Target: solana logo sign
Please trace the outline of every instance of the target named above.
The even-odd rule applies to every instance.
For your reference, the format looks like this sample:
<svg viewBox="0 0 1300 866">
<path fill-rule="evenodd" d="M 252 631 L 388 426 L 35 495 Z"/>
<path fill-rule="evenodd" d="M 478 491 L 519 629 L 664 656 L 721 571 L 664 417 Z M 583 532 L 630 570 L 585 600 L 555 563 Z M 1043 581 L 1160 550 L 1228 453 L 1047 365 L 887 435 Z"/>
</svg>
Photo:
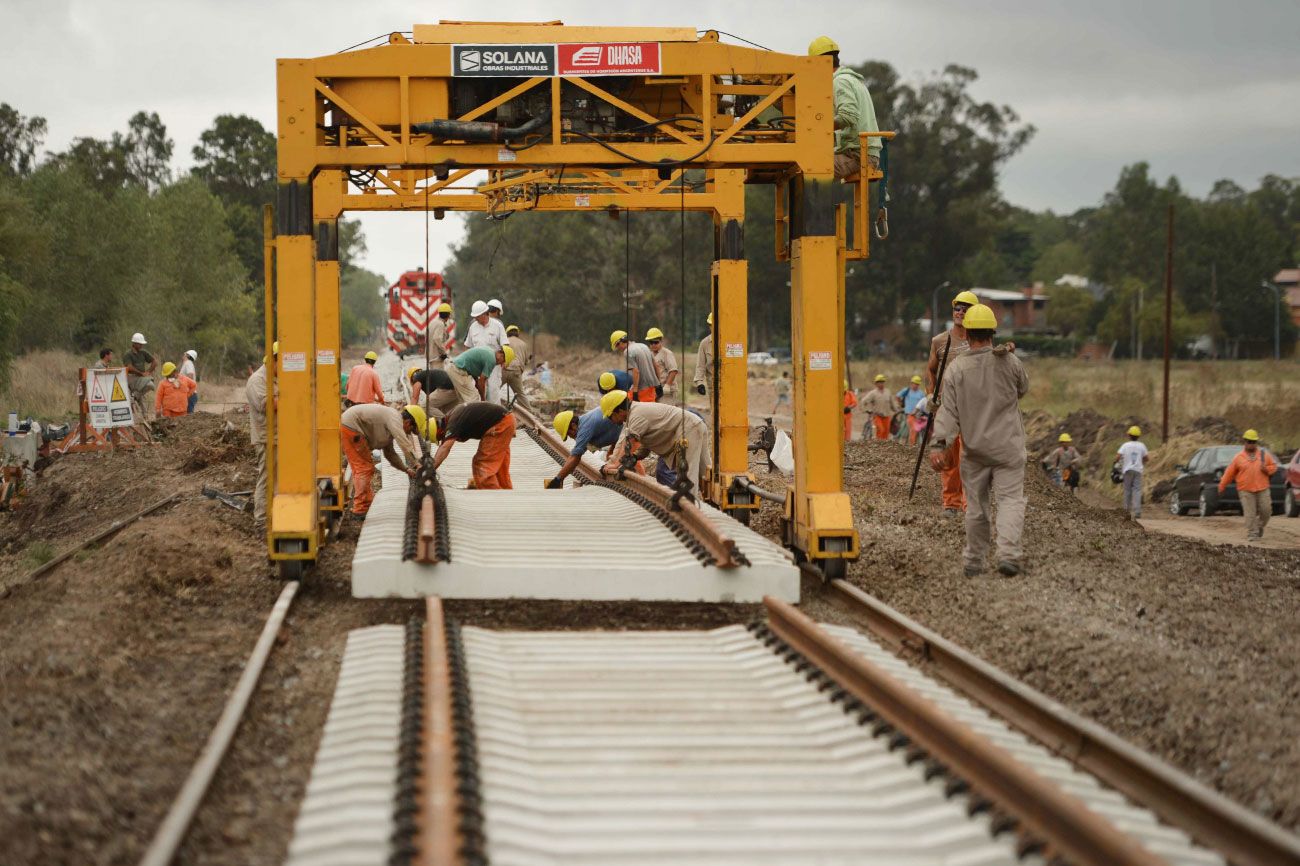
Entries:
<svg viewBox="0 0 1300 866">
<path fill-rule="evenodd" d="M 528 45 L 453 45 L 453 75 L 462 76 L 497 77 L 531 77 L 555 75 L 555 46 L 550 44 L 532 44 Z"/>
<path fill-rule="evenodd" d="M 464 72 L 479 71 L 481 64 L 481 52 L 477 50 L 467 50 L 459 55 L 459 71 Z"/>
</svg>

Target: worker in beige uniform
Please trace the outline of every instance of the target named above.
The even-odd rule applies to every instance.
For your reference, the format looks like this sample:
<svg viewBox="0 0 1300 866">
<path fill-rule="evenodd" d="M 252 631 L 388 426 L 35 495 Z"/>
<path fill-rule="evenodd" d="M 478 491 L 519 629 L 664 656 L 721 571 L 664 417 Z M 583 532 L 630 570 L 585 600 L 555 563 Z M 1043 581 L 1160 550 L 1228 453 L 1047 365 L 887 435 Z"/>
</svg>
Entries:
<svg viewBox="0 0 1300 866">
<path fill-rule="evenodd" d="M 939 334 L 932 340 L 926 374 L 926 393 L 934 394 L 939 370 L 946 350 L 949 365 L 968 350 L 969 346 L 963 321 L 969 308 L 979 303 L 978 299 L 971 291 L 962 291 L 952 301 L 953 318 L 954 326 L 949 332 Z M 962 440 L 959 434 L 952 444 L 952 466 L 941 473 L 943 514 L 956 515 L 966 507 L 960 472 Z M 935 410 L 934 400 L 931 400 L 931 412 Z M 942 404 L 942 394 L 938 394 L 938 402 Z"/>
<path fill-rule="evenodd" d="M 965 327 L 969 350 L 950 363 L 945 373 L 941 404 L 935 420 L 930 461 L 936 472 L 947 468 L 954 459 L 953 446 L 960 433 L 963 443 L 960 471 L 967 503 L 964 569 L 969 578 L 984 572 L 990 543 L 990 493 L 997 499 L 997 571 L 1009 577 L 1021 573 L 1021 542 L 1026 504 L 1024 492 L 1025 434 L 1018 401 L 1028 392 L 1029 382 L 1026 372 L 1010 346 L 992 346 L 997 323 L 991 308 L 978 303 L 965 311 Z"/>
<path fill-rule="evenodd" d="M 414 477 L 416 464 L 420 458 L 411 444 L 410 435 L 417 434 L 423 438 L 426 434 L 428 421 L 426 412 L 419 406 L 409 404 L 400 410 L 378 403 L 359 403 L 343 412 L 340 419 L 340 431 L 344 453 L 352 470 L 354 490 L 352 513 L 356 518 L 363 519 L 371 507 L 374 497 L 372 481 L 376 467 L 371 452 L 379 449 L 392 466 Z M 406 463 L 398 456 L 395 445 L 402 450 Z"/>
<path fill-rule="evenodd" d="M 248 379 L 246 385 L 246 398 L 249 406 L 250 442 L 254 447 L 257 457 L 257 477 L 254 487 L 254 519 L 258 529 L 264 528 L 266 519 L 267 485 L 268 480 L 266 456 L 267 392 L 267 372 L 266 359 L 264 356 L 263 363 Z M 272 346 L 272 364 L 278 356 L 278 340 Z"/>
<path fill-rule="evenodd" d="M 882 373 L 874 377 L 874 388 L 863 396 L 859 404 L 862 411 L 870 415 L 875 440 L 889 439 L 890 425 L 894 412 L 894 404 L 893 397 L 885 389 L 886 378 Z M 866 429 L 864 426 L 864 439 Z"/>
<path fill-rule="evenodd" d="M 502 370 L 502 384 L 508 386 L 514 393 L 515 404 L 531 413 L 536 414 L 536 410 L 524 394 L 522 377 L 528 357 L 528 346 L 520 336 L 520 331 L 517 326 L 513 325 L 506 328 L 507 339 L 510 346 L 513 350 L 514 357 Z"/>
<path fill-rule="evenodd" d="M 699 345 L 693 383 L 698 394 L 706 395 L 706 382 L 711 382 L 713 372 L 715 355 L 714 350 L 713 315 L 711 312 L 706 320 L 711 333 L 701 341 Z"/>
<path fill-rule="evenodd" d="M 656 402 L 667 403 L 673 403 L 676 395 L 677 386 L 676 381 L 679 374 L 678 364 L 672 351 L 665 345 L 663 332 L 657 328 L 650 328 L 646 335 L 646 345 L 650 348 L 660 383 L 660 392 Z"/>
<path fill-rule="evenodd" d="M 623 425 L 623 431 L 602 471 L 607 474 L 615 474 L 619 468 L 623 454 L 631 454 L 640 459 L 652 452 L 674 469 L 680 477 L 686 477 L 700 490 L 703 486 L 706 472 L 711 468 L 708 428 L 699 416 L 682 408 L 656 403 L 631 401 L 626 392 L 614 390 L 601 397 L 601 413 L 613 423 Z"/>
<path fill-rule="evenodd" d="M 441 369 L 448 356 L 451 341 L 448 332 L 448 325 L 453 310 L 449 303 L 443 302 L 438 307 L 435 315 L 429 323 L 426 340 L 426 344 L 428 355 L 428 369 Z"/>
</svg>

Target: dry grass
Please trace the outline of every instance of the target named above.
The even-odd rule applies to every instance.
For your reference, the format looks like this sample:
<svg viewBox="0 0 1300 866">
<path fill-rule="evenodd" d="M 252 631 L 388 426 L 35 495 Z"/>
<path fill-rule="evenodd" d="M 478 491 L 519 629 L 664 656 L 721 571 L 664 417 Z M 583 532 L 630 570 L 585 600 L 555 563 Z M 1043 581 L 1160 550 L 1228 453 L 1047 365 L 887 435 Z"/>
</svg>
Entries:
<svg viewBox="0 0 1300 866">
<path fill-rule="evenodd" d="M 78 402 L 76 393 L 78 368 L 92 366 L 97 357 L 81 357 L 65 351 L 38 351 L 21 356 L 14 363 L 8 388 L 0 394 L 0 407 L 6 415 L 10 411 L 18 411 L 20 418 L 32 417 L 39 421 L 61 421 L 75 418 L 78 413 Z"/>
</svg>

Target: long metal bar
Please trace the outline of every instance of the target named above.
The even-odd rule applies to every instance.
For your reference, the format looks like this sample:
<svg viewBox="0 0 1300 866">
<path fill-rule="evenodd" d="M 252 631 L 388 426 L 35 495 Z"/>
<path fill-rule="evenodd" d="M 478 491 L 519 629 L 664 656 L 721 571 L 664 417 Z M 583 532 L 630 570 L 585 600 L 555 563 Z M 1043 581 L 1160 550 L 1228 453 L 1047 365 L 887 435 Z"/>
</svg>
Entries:
<svg viewBox="0 0 1300 866">
<path fill-rule="evenodd" d="M 78 544 L 35 569 L 26 576 L 25 582 L 37 578 L 56 567 L 83 549 L 119 531 L 135 521 L 175 501 L 180 497 L 180 493 L 174 493 L 161 500 L 125 518 L 114 522 L 107 528 L 84 540 Z"/>
<path fill-rule="evenodd" d="M 1083 866 L 1154 866 L 1166 863 L 1087 808 L 1083 802 L 1044 779 L 992 742 L 961 723 L 820 628 L 815 622 L 786 602 L 769 597 L 765 601 L 772 631 L 878 714 L 983 794 L 1020 820 L 1028 830 L 1046 841 L 1054 851 Z"/>
<path fill-rule="evenodd" d="M 1167 441 L 1169 437 L 1170 360 L 1172 343 L 1171 330 L 1173 252 L 1174 236 L 1174 206 L 1171 202 L 1168 207 L 1166 257 L 1165 292 L 1165 317 L 1164 326 L 1162 428 L 1162 440 Z"/>
<path fill-rule="evenodd" d="M 427 598 L 424 649 L 424 717 L 422 752 L 422 782 L 420 789 L 417 844 L 421 864 L 425 866 L 454 866 L 463 862 L 460 855 L 461 837 L 459 817 L 459 799 L 456 786 L 454 729 L 447 638 L 441 601 L 437 595 Z"/>
<path fill-rule="evenodd" d="M 239 725 L 284 619 L 299 587 L 299 583 L 295 581 L 286 584 L 276 602 L 239 680 L 200 755 L 140 862 L 140 866 L 165 866 L 171 862 Z"/>
<path fill-rule="evenodd" d="M 1197 841 L 1223 853 L 1239 866 L 1279 866 L 1300 863 L 1300 839 L 1127 743 L 1114 734 L 1016 680 L 845 581 L 831 581 L 832 596 L 843 603 L 858 622 L 894 648 L 923 658 L 932 672 L 1031 737 L 1094 775 L 1167 821 L 1186 830 Z"/>
</svg>

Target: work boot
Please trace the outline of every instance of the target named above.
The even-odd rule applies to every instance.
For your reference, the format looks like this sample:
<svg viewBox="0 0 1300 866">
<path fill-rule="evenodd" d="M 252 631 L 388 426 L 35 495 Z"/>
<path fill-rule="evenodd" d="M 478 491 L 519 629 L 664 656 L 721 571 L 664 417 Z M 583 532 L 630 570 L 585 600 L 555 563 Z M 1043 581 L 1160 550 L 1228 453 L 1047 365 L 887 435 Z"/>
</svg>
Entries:
<svg viewBox="0 0 1300 866">
<path fill-rule="evenodd" d="M 959 510 L 954 508 L 944 508 L 942 512 L 942 516 L 947 517 L 953 517 L 959 515 Z"/>
<path fill-rule="evenodd" d="M 1017 576 L 1020 572 L 1020 568 L 1018 564 L 1014 562 L 1005 560 L 998 563 L 998 571 L 1003 575 L 1009 577 Z"/>
<path fill-rule="evenodd" d="M 964 573 L 967 578 L 972 578 L 981 575 L 984 571 L 984 567 L 967 565 L 964 569 Z"/>
</svg>

